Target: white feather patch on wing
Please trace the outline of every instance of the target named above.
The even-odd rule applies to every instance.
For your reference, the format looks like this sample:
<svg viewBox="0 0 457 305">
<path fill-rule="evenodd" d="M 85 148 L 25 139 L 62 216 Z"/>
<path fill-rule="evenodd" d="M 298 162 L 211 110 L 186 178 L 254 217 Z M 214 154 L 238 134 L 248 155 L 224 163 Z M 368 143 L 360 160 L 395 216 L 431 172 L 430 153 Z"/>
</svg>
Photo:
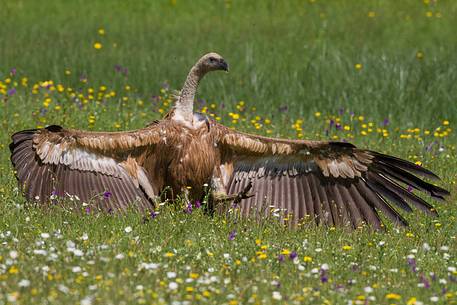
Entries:
<svg viewBox="0 0 457 305">
<path fill-rule="evenodd" d="M 139 185 L 141 185 L 141 186 L 150 199 L 154 200 L 157 196 L 143 168 L 141 167 L 139 167 L 137 173 Z"/>
<path fill-rule="evenodd" d="M 72 147 L 70 148 L 60 144 L 55 144 L 44 142 L 41 146 L 36 148 L 37 154 L 43 163 L 48 164 L 54 164 L 56 165 L 60 164 L 68 166 L 71 169 L 85 171 L 99 172 L 100 173 L 116 177 L 120 177 L 125 170 L 121 167 L 117 161 L 110 157 L 81 149 Z"/>
</svg>

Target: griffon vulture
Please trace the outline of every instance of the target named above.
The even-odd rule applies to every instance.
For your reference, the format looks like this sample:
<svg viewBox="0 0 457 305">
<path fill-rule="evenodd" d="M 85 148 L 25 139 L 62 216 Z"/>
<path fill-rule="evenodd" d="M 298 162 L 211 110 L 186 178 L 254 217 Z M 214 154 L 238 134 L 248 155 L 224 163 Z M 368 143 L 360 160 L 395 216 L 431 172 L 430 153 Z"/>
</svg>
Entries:
<svg viewBox="0 0 457 305">
<path fill-rule="evenodd" d="M 212 202 L 238 201 L 243 216 L 254 215 L 261 218 L 271 207 L 284 210 L 295 224 L 305 217 L 329 226 L 358 226 L 365 223 L 376 228 L 382 228 L 379 211 L 399 225 L 408 224 L 392 205 L 411 212 L 410 204 L 432 215 L 438 214 L 431 205 L 413 193 L 411 188 L 430 194 L 433 198 L 441 200 L 450 193 L 417 177 L 438 178 L 434 173 L 409 161 L 372 151 L 358 148 L 351 144 L 342 142 L 278 139 L 249 134 L 229 129 L 203 114 L 193 112 L 194 98 L 199 82 L 209 71 L 228 70 L 227 62 L 217 53 L 209 53 L 200 58 L 190 71 L 173 109 L 164 119 L 152 123 L 143 129 L 121 132 L 90 132 L 63 128 L 55 125 L 42 129 L 25 130 L 14 134 L 10 146 L 12 162 L 25 197 L 30 201 L 47 202 L 53 196 L 77 195 L 81 201 L 92 204 L 103 210 L 124 210 L 131 205 L 142 211 L 153 210 L 155 201 L 165 188 L 171 189 L 171 198 L 182 193 L 189 200 L 200 200 L 206 190 L 204 185 L 208 185 Z"/>
</svg>

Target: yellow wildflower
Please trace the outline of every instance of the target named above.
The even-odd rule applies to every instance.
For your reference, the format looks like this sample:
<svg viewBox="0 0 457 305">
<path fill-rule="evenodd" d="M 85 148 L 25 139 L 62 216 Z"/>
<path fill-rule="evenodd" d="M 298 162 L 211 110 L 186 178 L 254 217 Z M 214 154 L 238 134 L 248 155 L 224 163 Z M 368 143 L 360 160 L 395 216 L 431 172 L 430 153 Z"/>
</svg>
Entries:
<svg viewBox="0 0 457 305">
<path fill-rule="evenodd" d="M 287 249 L 283 249 L 281 252 L 281 254 L 285 255 L 289 255 L 291 252 Z"/>
<path fill-rule="evenodd" d="M 417 301 L 418 300 L 414 297 L 411 297 L 407 302 L 406 304 L 409 305 L 415 305 Z"/>
<path fill-rule="evenodd" d="M 93 46 L 94 48 L 98 50 L 102 48 L 102 44 L 99 42 L 95 42 Z"/>
<path fill-rule="evenodd" d="M 16 274 L 20 271 L 19 270 L 16 266 L 12 265 L 14 266 L 11 266 L 8 272 L 11 274 Z"/>
<path fill-rule="evenodd" d="M 190 276 L 189 274 L 190 278 L 195 279 L 199 278 L 199 274 L 197 273 L 190 273 Z"/>
<path fill-rule="evenodd" d="M 303 260 L 305 261 L 303 262 L 309 263 L 307 262 L 312 262 L 312 257 L 308 256 L 304 256 Z"/>
<path fill-rule="evenodd" d="M 258 254 L 258 258 L 262 260 L 266 259 L 267 257 L 268 256 L 264 253 L 263 253 L 259 255 Z"/>
<path fill-rule="evenodd" d="M 390 300 L 400 300 L 401 298 L 402 297 L 398 294 L 394 293 L 390 293 L 386 295 L 386 298 Z"/>
</svg>

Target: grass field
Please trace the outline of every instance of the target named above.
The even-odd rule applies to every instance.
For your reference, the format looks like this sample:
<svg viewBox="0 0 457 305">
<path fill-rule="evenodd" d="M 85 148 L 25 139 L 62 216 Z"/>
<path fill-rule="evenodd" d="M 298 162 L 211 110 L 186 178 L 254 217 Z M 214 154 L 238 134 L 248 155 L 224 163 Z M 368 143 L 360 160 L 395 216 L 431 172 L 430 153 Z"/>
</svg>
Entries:
<svg viewBox="0 0 457 305">
<path fill-rule="evenodd" d="M 26 1 L 0 1 L 0 116 L 3 131 L 0 135 L 0 243 L 0 304 L 404 304 L 457 304 L 457 215 L 455 191 L 457 159 L 455 125 L 457 121 L 457 35 L 457 1 L 290 1 L 286 3 L 235 1 L 121 1 Z M 406 216 L 411 225 L 407 228 L 395 228 L 387 221 L 387 233 L 373 232 L 366 228 L 355 230 L 317 228 L 308 224 L 293 232 L 283 228 L 273 217 L 260 223 L 208 216 L 200 208 L 187 215 L 179 204 L 162 206 L 156 218 L 146 218 L 133 212 L 121 217 L 86 213 L 76 214 L 63 207 L 40 208 L 28 205 L 19 193 L 10 163 L 8 146 L 11 134 L 18 130 L 55 124 L 90 130 L 121 130 L 138 128 L 161 116 L 171 107 L 170 92 L 179 89 L 189 68 L 199 56 L 208 51 L 218 51 L 230 63 L 230 74 L 215 73 L 205 78 L 200 87 L 197 109 L 234 128 L 265 135 L 298 138 L 346 140 L 358 145 L 405 158 L 431 169 L 444 179 L 439 183 L 453 193 L 448 202 L 435 203 L 440 217 L 432 220 L 418 211 Z"/>
</svg>

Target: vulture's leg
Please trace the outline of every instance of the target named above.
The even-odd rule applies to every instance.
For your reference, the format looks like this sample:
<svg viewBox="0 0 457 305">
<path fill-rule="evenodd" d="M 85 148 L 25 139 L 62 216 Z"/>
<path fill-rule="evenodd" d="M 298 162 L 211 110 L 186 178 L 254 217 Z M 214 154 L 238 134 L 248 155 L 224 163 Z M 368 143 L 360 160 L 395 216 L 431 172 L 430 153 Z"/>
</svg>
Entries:
<svg viewBox="0 0 457 305">
<path fill-rule="evenodd" d="M 240 203 L 242 199 L 247 199 L 256 195 L 248 192 L 252 189 L 252 182 L 250 181 L 243 190 L 242 190 L 237 194 L 232 195 L 228 195 L 225 188 L 221 183 L 221 179 L 217 178 L 212 178 L 212 190 L 211 194 L 214 201 L 216 205 L 220 205 L 220 204 L 224 205 L 231 202 L 235 205 Z"/>
<path fill-rule="evenodd" d="M 190 190 L 187 187 L 183 187 L 181 190 L 182 198 L 187 205 L 190 201 L 191 203 L 190 196 L 191 198 L 190 194 Z"/>
</svg>

